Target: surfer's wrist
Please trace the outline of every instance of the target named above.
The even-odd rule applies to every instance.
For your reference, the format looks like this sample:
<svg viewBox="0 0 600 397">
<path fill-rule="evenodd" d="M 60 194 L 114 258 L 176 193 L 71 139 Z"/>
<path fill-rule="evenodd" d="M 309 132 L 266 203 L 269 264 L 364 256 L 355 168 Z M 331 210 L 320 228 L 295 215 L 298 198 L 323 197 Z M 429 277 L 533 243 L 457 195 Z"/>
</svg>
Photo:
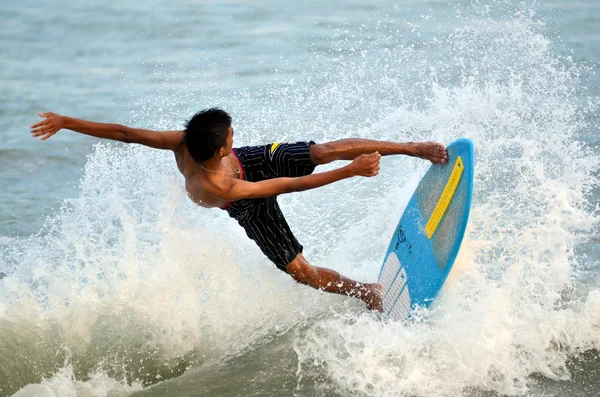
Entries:
<svg viewBox="0 0 600 397">
<path fill-rule="evenodd" d="M 342 173 L 343 176 L 342 179 L 350 178 L 358 175 L 358 173 L 354 171 L 353 166 L 352 168 L 352 163 L 349 164 L 339 169 Z"/>
<path fill-rule="evenodd" d="M 72 130 L 73 124 L 74 126 L 73 119 L 70 117 L 61 115 L 60 117 L 60 121 L 63 127 L 63 128 Z"/>
</svg>

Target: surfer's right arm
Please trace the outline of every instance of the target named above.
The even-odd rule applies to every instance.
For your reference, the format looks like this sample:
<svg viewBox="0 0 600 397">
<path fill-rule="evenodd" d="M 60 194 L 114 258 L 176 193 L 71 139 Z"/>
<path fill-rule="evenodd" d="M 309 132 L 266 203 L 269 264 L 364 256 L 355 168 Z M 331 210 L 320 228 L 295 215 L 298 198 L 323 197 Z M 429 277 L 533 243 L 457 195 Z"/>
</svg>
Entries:
<svg viewBox="0 0 600 397">
<path fill-rule="evenodd" d="M 221 199 L 227 201 L 232 201 L 249 198 L 258 198 L 274 196 L 287 193 L 303 191 L 320 187 L 344 179 L 356 176 L 372 177 L 377 175 L 380 168 L 379 163 L 381 155 L 377 153 L 364 154 L 354 159 L 352 163 L 340 168 L 320 173 L 308 175 L 300 177 L 282 177 L 265 180 L 257 182 L 251 182 L 235 179 L 226 178 L 223 182 L 228 184 L 217 188 L 212 194 Z"/>
<path fill-rule="evenodd" d="M 40 140 L 46 140 L 63 128 L 84 134 L 100 138 L 115 140 L 127 143 L 136 143 L 158 149 L 175 150 L 181 145 L 183 137 L 183 131 L 166 131 L 162 132 L 151 130 L 133 128 L 118 124 L 108 123 L 93 122 L 60 115 L 52 112 L 47 112 L 38 114 L 45 119 L 31 126 L 31 132 L 33 137 L 41 137 Z"/>
</svg>

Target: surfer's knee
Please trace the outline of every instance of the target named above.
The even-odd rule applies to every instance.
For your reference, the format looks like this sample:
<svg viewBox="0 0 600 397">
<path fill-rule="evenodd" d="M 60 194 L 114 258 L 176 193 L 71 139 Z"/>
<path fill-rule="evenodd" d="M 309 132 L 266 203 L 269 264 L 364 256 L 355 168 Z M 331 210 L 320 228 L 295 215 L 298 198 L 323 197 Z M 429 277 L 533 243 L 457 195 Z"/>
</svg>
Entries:
<svg viewBox="0 0 600 397">
<path fill-rule="evenodd" d="M 303 284 L 309 284 L 309 285 L 313 282 L 315 277 L 318 277 L 318 273 L 316 269 L 306 260 L 302 254 L 298 254 L 296 258 L 286 266 L 286 270 L 289 275 L 296 281 Z"/>
<path fill-rule="evenodd" d="M 321 144 L 315 144 L 310 146 L 310 155 L 311 161 L 315 164 L 320 165 L 328 163 L 332 161 L 332 154 L 334 150 L 333 146 L 328 143 L 323 143 Z"/>
</svg>

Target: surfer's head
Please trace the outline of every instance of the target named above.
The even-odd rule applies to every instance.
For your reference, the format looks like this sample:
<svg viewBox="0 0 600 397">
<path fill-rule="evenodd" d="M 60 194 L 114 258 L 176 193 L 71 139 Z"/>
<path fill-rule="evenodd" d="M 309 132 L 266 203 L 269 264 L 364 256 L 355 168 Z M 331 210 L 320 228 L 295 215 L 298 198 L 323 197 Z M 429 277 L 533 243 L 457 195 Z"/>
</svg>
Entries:
<svg viewBox="0 0 600 397">
<path fill-rule="evenodd" d="M 209 108 L 201 111 L 195 114 L 191 119 L 186 122 L 184 133 L 183 141 L 194 160 L 198 162 L 202 162 L 208 160 L 216 155 L 223 157 L 228 155 L 231 151 L 233 143 L 233 130 L 231 126 L 232 119 L 228 113 L 218 108 Z"/>
</svg>

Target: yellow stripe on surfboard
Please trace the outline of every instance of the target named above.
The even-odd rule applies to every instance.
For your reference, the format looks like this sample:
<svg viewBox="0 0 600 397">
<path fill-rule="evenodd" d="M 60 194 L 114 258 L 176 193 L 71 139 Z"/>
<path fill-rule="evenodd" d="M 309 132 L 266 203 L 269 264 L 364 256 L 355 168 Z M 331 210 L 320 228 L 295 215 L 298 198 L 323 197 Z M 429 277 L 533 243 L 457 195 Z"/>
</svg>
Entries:
<svg viewBox="0 0 600 397">
<path fill-rule="evenodd" d="M 438 227 L 454 195 L 461 178 L 464 168 L 462 159 L 459 155 L 447 183 L 436 206 L 425 227 L 428 238 L 431 239 Z"/>
</svg>

